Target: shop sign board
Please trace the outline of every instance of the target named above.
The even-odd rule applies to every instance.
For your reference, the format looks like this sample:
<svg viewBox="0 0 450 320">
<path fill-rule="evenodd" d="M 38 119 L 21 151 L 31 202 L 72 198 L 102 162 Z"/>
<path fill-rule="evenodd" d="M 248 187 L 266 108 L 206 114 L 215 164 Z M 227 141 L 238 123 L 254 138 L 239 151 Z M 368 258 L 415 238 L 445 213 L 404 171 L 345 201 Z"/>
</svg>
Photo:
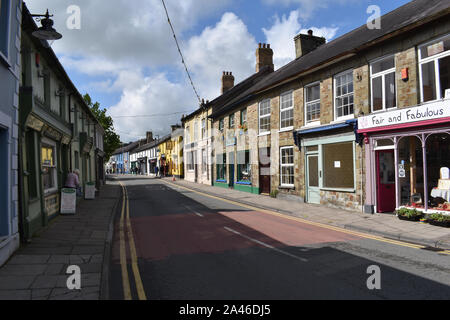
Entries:
<svg viewBox="0 0 450 320">
<path fill-rule="evenodd" d="M 359 131 L 389 126 L 413 123 L 423 121 L 427 121 L 440 119 L 450 117 L 450 100 L 442 100 L 435 102 L 426 104 L 416 107 L 375 114 L 359 118 L 358 123 L 358 127 Z"/>
<path fill-rule="evenodd" d="M 60 213 L 63 215 L 71 215 L 76 214 L 76 189 L 66 188 L 61 190 L 61 206 Z"/>
<path fill-rule="evenodd" d="M 85 184 L 85 200 L 94 200 L 95 198 L 95 184 L 90 182 Z"/>
</svg>

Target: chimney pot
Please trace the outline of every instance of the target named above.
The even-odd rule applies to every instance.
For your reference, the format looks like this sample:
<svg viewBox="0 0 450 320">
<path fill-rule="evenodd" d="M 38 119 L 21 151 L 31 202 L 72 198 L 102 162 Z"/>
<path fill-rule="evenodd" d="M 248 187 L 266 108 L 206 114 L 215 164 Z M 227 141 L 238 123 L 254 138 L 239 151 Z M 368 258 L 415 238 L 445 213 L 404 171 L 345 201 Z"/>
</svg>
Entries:
<svg viewBox="0 0 450 320">
<path fill-rule="evenodd" d="M 273 55 L 273 51 L 270 47 L 270 44 L 263 43 L 262 45 L 260 42 L 259 47 L 256 51 L 256 72 L 258 73 L 263 67 L 268 66 L 272 69 L 272 72 L 274 70 Z"/>
<path fill-rule="evenodd" d="M 222 94 L 234 87 L 235 78 L 234 77 L 232 74 L 232 72 L 224 72 L 223 76 L 222 77 Z"/>
<path fill-rule="evenodd" d="M 294 39 L 295 42 L 296 56 L 297 59 L 313 51 L 319 47 L 320 46 L 326 43 L 326 39 L 322 37 L 318 37 L 313 35 L 313 30 L 309 30 L 307 35 L 301 34 L 297 35 Z"/>
</svg>

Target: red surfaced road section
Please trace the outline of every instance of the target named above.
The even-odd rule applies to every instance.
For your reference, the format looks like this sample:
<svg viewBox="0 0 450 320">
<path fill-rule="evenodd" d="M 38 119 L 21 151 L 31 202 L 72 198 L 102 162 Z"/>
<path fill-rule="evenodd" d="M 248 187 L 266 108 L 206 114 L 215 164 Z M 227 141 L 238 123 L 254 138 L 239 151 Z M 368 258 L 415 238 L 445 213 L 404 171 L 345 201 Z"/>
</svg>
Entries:
<svg viewBox="0 0 450 320">
<path fill-rule="evenodd" d="M 291 220 L 259 212 L 225 212 L 218 214 L 206 214 L 203 219 L 186 210 L 186 214 L 166 215 L 155 217 L 144 217 L 132 218 L 133 231 L 139 258 L 154 260 L 162 260 L 174 255 L 185 255 L 197 253 L 216 253 L 262 246 L 251 240 L 226 230 L 226 226 L 250 238 L 278 248 L 289 246 L 301 246 L 311 244 L 350 241 L 360 239 L 357 237 Z"/>
</svg>

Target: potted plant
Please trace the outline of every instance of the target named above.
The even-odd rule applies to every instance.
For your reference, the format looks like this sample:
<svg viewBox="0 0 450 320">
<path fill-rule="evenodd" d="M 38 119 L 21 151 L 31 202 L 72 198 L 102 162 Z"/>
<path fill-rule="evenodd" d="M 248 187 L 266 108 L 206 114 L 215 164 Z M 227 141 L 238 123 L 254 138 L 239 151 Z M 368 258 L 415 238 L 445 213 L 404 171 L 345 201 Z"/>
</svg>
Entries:
<svg viewBox="0 0 450 320">
<path fill-rule="evenodd" d="M 450 217 L 449 215 L 437 214 L 433 214 L 429 216 L 428 219 L 429 224 L 436 226 L 446 227 L 446 228 L 450 227 Z"/>
<path fill-rule="evenodd" d="M 402 209 L 397 210 L 396 213 L 398 217 L 400 220 L 413 221 L 420 221 L 421 218 L 423 218 L 423 213 L 415 209 L 402 208 Z"/>
</svg>

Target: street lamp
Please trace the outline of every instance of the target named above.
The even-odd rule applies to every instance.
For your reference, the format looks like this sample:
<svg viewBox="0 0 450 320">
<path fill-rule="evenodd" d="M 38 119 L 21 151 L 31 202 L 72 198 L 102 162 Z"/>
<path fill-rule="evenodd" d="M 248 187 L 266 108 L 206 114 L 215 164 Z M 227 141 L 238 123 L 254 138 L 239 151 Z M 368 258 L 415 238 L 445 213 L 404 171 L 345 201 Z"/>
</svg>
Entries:
<svg viewBox="0 0 450 320">
<path fill-rule="evenodd" d="M 53 21 L 53 20 L 49 18 L 54 16 L 49 14 L 48 8 L 47 11 L 45 15 L 30 15 L 33 17 L 37 17 L 39 22 L 39 18 L 44 17 L 44 19 L 40 19 L 42 26 L 32 33 L 33 36 L 41 40 L 58 40 L 62 38 L 62 35 L 56 31 L 53 27 L 54 22 Z"/>
</svg>

